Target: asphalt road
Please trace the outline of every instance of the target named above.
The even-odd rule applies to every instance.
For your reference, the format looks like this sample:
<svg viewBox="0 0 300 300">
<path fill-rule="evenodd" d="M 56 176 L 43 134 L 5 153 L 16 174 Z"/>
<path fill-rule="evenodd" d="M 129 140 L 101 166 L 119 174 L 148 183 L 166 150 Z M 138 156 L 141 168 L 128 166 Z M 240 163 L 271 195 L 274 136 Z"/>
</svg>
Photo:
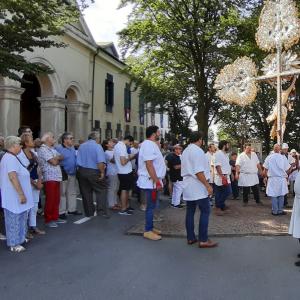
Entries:
<svg viewBox="0 0 300 300">
<path fill-rule="evenodd" d="M 123 233 L 143 215 L 140 211 L 133 216 L 114 215 L 108 220 L 98 216 L 78 226 L 72 222 L 79 218 L 69 218 L 69 222 L 56 229 L 48 229 L 46 236 L 35 238 L 28 246 L 26 252 L 19 254 L 9 253 L 4 242 L 0 242 L 0 300 L 23 299 L 60 299 L 64 300 L 109 299 L 203 299 L 211 300 L 220 299 L 237 300 L 300 299 L 300 268 L 295 267 L 296 256 L 300 249 L 297 241 L 289 237 L 246 237 L 218 239 L 220 246 L 214 249 L 200 249 L 195 246 L 188 246 L 184 239 L 167 238 L 157 242 L 148 241 L 138 236 L 129 236 Z"/>
</svg>

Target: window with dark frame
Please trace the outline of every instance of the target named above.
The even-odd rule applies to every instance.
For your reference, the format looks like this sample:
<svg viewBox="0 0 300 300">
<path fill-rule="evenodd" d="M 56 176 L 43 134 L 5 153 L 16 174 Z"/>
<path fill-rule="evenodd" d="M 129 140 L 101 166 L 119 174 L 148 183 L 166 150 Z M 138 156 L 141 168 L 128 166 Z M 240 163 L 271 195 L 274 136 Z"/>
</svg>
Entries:
<svg viewBox="0 0 300 300">
<path fill-rule="evenodd" d="M 112 75 L 107 73 L 107 77 L 105 81 L 105 98 L 106 112 L 112 113 L 113 109 L 114 101 L 114 86 L 113 77 Z"/>
<path fill-rule="evenodd" d="M 144 128 L 142 127 L 140 127 L 140 141 L 143 141 L 144 139 Z"/>
<path fill-rule="evenodd" d="M 125 136 L 131 135 L 130 130 L 130 125 L 126 125 L 125 128 Z"/>
<path fill-rule="evenodd" d="M 121 124 L 118 123 L 117 125 L 116 134 L 116 138 L 120 139 L 122 137 L 122 133 Z"/>
<path fill-rule="evenodd" d="M 144 100 L 142 96 L 140 96 L 139 99 L 139 117 L 140 125 L 144 125 L 145 108 Z"/>
<path fill-rule="evenodd" d="M 124 90 L 124 110 L 125 120 L 126 122 L 130 122 L 131 120 L 131 95 L 130 84 L 126 83 Z"/>
<path fill-rule="evenodd" d="M 133 136 L 134 140 L 137 140 L 138 138 L 137 126 L 134 126 L 133 129 Z"/>
<path fill-rule="evenodd" d="M 110 122 L 105 123 L 108 125 L 106 125 L 105 138 L 107 139 L 111 139 L 112 137 L 112 131 L 111 122 Z"/>
</svg>

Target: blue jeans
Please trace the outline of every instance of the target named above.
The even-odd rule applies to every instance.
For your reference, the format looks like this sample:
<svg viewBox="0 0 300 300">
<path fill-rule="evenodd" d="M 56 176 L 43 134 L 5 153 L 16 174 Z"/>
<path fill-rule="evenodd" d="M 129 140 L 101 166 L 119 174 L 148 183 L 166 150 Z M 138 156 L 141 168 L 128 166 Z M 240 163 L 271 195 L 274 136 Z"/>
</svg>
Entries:
<svg viewBox="0 0 300 300">
<path fill-rule="evenodd" d="M 222 211 L 225 207 L 225 202 L 227 198 L 231 193 L 232 192 L 230 183 L 229 185 L 225 186 L 220 186 L 216 185 L 215 196 L 215 201 L 216 207 L 222 209 Z"/>
<path fill-rule="evenodd" d="M 194 231 L 194 216 L 196 209 L 197 205 L 198 206 L 200 210 L 199 229 L 199 239 L 197 239 L 201 242 L 206 242 L 208 239 L 208 227 L 209 221 L 210 207 L 209 198 L 205 198 L 203 199 L 192 201 L 186 201 L 186 224 L 187 240 L 191 241 L 196 239 Z"/>
<path fill-rule="evenodd" d="M 284 196 L 279 196 L 277 197 L 271 197 L 272 203 L 272 213 L 274 214 L 278 214 L 283 212 L 284 200 Z"/>
<path fill-rule="evenodd" d="M 238 182 L 239 181 L 235 180 L 231 182 L 232 193 L 234 198 L 235 199 L 239 197 L 239 191 Z"/>
<path fill-rule="evenodd" d="M 142 190 L 145 194 L 146 203 L 145 220 L 145 232 L 154 230 L 153 229 L 153 221 L 154 209 L 158 207 L 157 206 L 159 207 L 158 193 L 156 191 L 156 201 L 153 201 L 152 198 L 152 192 L 156 190 L 150 189 L 142 189 Z"/>
</svg>

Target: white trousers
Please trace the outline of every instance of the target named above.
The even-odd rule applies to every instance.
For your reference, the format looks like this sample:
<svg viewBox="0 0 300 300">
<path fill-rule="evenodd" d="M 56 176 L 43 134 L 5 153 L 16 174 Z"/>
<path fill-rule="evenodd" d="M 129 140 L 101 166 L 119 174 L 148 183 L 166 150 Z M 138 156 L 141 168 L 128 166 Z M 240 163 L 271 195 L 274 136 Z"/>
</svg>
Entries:
<svg viewBox="0 0 300 300">
<path fill-rule="evenodd" d="M 175 207 L 176 206 L 180 204 L 181 197 L 183 192 L 183 181 L 175 181 L 177 182 L 173 182 L 173 186 L 172 199 L 172 203 Z"/>
<path fill-rule="evenodd" d="M 108 204 L 110 208 L 117 204 L 118 196 L 119 182 L 118 175 L 109 175 L 108 177 L 108 181 L 107 198 Z"/>
<path fill-rule="evenodd" d="M 36 227 L 36 215 L 38 210 L 38 206 L 39 200 L 40 191 L 36 189 L 32 186 L 32 193 L 33 197 L 34 207 L 33 207 L 29 210 L 28 223 L 30 227 Z"/>
<path fill-rule="evenodd" d="M 61 182 L 60 187 L 60 193 L 61 193 L 60 197 L 59 214 L 64 214 L 68 212 L 73 212 L 77 210 L 77 203 L 76 180 L 76 176 L 74 175 L 68 175 L 68 180 L 64 181 Z"/>
</svg>

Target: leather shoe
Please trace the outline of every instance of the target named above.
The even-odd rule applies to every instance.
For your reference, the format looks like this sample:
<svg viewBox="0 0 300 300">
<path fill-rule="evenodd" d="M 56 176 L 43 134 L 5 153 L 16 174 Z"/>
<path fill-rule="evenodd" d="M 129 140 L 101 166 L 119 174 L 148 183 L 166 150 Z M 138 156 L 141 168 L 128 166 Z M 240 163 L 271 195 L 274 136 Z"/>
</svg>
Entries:
<svg viewBox="0 0 300 300">
<path fill-rule="evenodd" d="M 198 242 L 198 240 L 194 239 L 196 240 L 189 240 L 188 239 L 187 244 L 190 245 L 194 244 Z"/>
<path fill-rule="evenodd" d="M 77 211 L 72 212 L 68 212 L 68 214 L 73 215 L 82 215 L 82 213 L 76 210 Z"/>
<path fill-rule="evenodd" d="M 210 241 L 212 240 L 208 240 L 205 242 L 199 242 L 199 248 L 210 248 L 217 247 L 218 245 L 218 243 L 216 242 Z"/>
<path fill-rule="evenodd" d="M 295 262 L 295 266 L 300 267 L 300 261 L 296 261 L 298 262 Z"/>
<path fill-rule="evenodd" d="M 218 216 L 223 216 L 224 214 L 224 210 L 223 212 L 220 208 L 216 208 L 215 210 L 215 214 Z"/>
</svg>

